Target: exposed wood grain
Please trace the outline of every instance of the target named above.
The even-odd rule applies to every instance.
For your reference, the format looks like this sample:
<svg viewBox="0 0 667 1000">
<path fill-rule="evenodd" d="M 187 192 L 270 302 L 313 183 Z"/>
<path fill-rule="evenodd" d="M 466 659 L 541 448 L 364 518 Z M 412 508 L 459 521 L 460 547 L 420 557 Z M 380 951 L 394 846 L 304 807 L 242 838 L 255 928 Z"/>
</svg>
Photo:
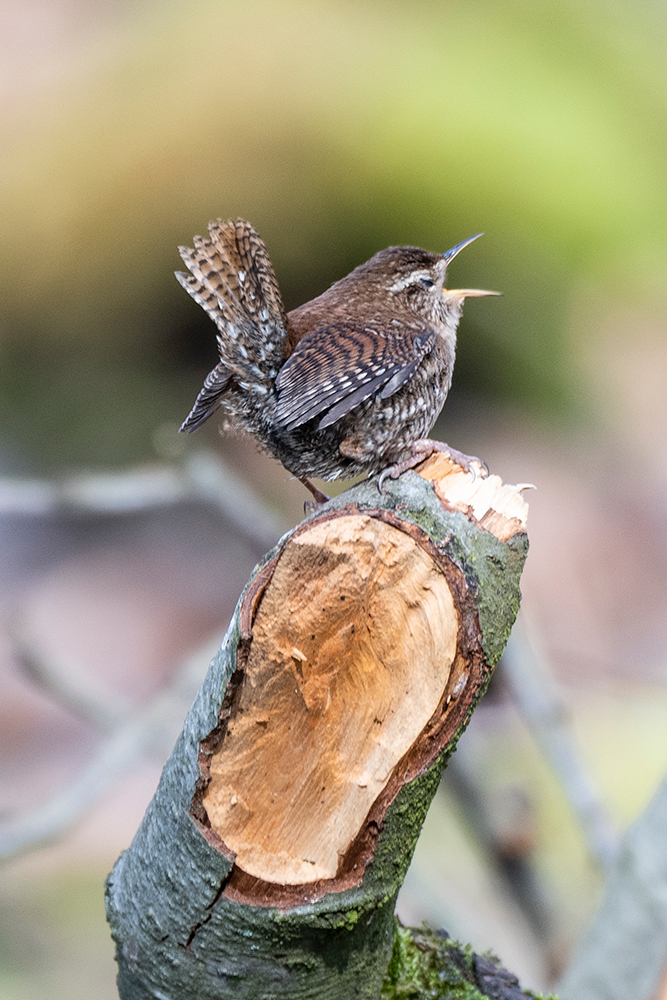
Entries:
<svg viewBox="0 0 667 1000">
<path fill-rule="evenodd" d="M 422 477 L 434 483 L 437 494 L 446 506 L 460 511 L 481 527 L 495 535 L 501 542 L 526 529 L 528 505 L 521 495 L 521 489 L 527 487 L 506 484 L 495 474 L 474 477 L 471 472 L 467 472 L 442 453 L 436 453 L 415 469 Z"/>
<path fill-rule="evenodd" d="M 371 806 L 386 785 L 394 768 L 429 722 L 442 699 L 456 651 L 458 617 L 447 580 L 436 562 L 407 533 L 368 515 L 335 517 L 301 532 L 285 549 L 254 620 L 252 643 L 241 688 L 231 712 L 224 741 L 212 759 L 204 806 L 213 829 L 237 856 L 236 864 L 247 873 L 268 882 L 299 884 L 335 877 L 340 858 L 351 844 Z"/>
</svg>

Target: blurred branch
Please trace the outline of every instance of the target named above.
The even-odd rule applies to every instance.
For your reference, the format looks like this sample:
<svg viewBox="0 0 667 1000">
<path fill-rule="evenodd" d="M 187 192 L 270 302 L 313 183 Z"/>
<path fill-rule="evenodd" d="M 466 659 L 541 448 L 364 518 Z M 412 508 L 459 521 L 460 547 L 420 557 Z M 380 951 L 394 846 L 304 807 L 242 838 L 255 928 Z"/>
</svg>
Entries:
<svg viewBox="0 0 667 1000">
<path fill-rule="evenodd" d="M 524 612 L 520 612 L 502 659 L 500 677 L 565 794 L 581 826 L 589 853 L 600 866 L 606 868 L 612 863 L 618 849 L 618 842 L 610 816 L 579 753 L 568 715 L 548 666 L 529 636 Z M 491 796 L 480 778 L 479 765 L 468 752 L 469 744 L 464 740 L 443 774 L 443 783 L 455 796 L 480 847 L 503 881 L 534 932 L 552 974 L 558 970 L 560 955 L 551 948 L 554 911 L 549 889 L 531 860 L 535 839 L 529 799 L 522 799 L 520 788 L 506 788 L 498 801 Z"/>
<path fill-rule="evenodd" d="M 183 462 L 183 476 L 190 485 L 195 497 L 211 503 L 249 539 L 264 548 L 273 547 L 286 529 L 281 524 L 279 519 L 246 483 L 242 482 L 220 457 L 210 452 L 201 451 L 190 456 Z"/>
<path fill-rule="evenodd" d="M 505 804 L 511 795 L 509 823 L 505 822 L 504 829 L 500 829 L 487 791 L 480 781 L 478 770 L 466 752 L 466 746 L 463 742 L 458 751 L 449 762 L 443 776 L 443 783 L 456 798 L 474 836 L 484 853 L 506 884 L 509 891 L 526 918 L 531 929 L 542 946 L 549 940 L 553 914 L 548 892 L 531 859 L 535 844 L 535 833 L 530 801 L 518 788 L 504 789 Z M 546 955 L 549 962 L 553 960 L 552 955 Z"/>
<path fill-rule="evenodd" d="M 101 514 L 127 514 L 195 499 L 213 504 L 246 537 L 263 548 L 272 547 L 283 532 L 279 519 L 239 478 L 220 457 L 210 452 L 201 451 L 190 455 L 179 465 L 158 465 L 113 473 L 77 474 L 63 480 L 0 478 L 0 515 L 16 514 L 42 516 L 62 511 Z"/>
<path fill-rule="evenodd" d="M 664 973 L 667 954 L 667 778 L 662 783 L 644 812 L 625 834 L 616 860 L 609 874 L 601 907 L 593 924 L 560 985 L 563 997 L 584 997 L 588 1000 L 652 1000 L 664 996 Z"/>
<path fill-rule="evenodd" d="M 73 825 L 96 799 L 146 752 L 152 750 L 162 762 L 172 746 L 186 712 L 202 680 L 202 664 L 212 659 L 220 639 L 190 655 L 169 685 L 158 694 L 148 707 L 134 714 L 123 699 L 97 687 L 93 681 L 78 676 L 40 648 L 16 622 L 8 627 L 21 671 L 68 709 L 108 734 L 90 762 L 74 780 L 43 805 L 0 826 L 0 861 L 55 839 Z M 278 519 L 262 502 L 216 455 L 201 451 L 185 459 L 181 465 L 163 465 L 110 474 L 75 475 L 62 481 L 0 479 L 0 513 L 41 516 L 61 511 L 82 513 L 122 515 L 196 499 L 214 505 L 249 541 L 263 548 L 272 547 L 282 533 Z"/>
<path fill-rule="evenodd" d="M 590 855 L 603 868 L 608 868 L 618 852 L 618 838 L 611 818 L 590 774 L 581 759 L 565 706 L 557 691 L 549 668 L 527 630 L 525 614 L 520 612 L 502 658 L 502 675 L 520 712 L 564 792 L 579 822 Z"/>
<path fill-rule="evenodd" d="M 70 712 L 103 730 L 110 731 L 120 723 L 126 721 L 131 714 L 131 706 L 128 700 L 115 692 L 100 688 L 88 674 L 81 676 L 53 656 L 41 649 L 24 628 L 16 620 L 7 622 L 6 629 L 12 645 L 13 656 L 17 666 L 24 675 Z"/>
<path fill-rule="evenodd" d="M 0 861 L 7 861 L 28 850 L 52 841 L 74 825 L 88 807 L 102 795 L 115 780 L 136 764 L 143 754 L 151 749 L 160 750 L 162 760 L 169 752 L 189 706 L 202 681 L 202 663 L 208 663 L 220 642 L 209 643 L 198 649 L 187 658 L 169 685 L 160 692 L 148 706 L 115 726 L 84 769 L 70 784 L 55 794 L 50 800 L 31 811 L 0 825 Z M 91 702 L 89 693 L 84 699 L 74 685 L 64 684 L 58 670 L 37 656 L 34 649 L 30 652 L 32 673 L 78 712 L 99 723 L 105 719 L 100 705 Z M 106 718 L 106 724 L 110 724 L 117 710 L 111 709 Z M 26 656 L 26 646 L 20 655 Z"/>
</svg>

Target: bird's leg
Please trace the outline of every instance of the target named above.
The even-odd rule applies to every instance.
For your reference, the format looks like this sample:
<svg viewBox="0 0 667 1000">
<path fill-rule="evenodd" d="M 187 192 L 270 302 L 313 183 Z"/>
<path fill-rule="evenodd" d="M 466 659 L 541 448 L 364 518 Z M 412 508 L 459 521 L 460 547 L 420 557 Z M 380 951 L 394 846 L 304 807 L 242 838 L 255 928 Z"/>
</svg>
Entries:
<svg viewBox="0 0 667 1000">
<path fill-rule="evenodd" d="M 448 456 L 451 460 L 476 478 L 478 471 L 474 466 L 479 466 L 479 471 L 482 476 L 488 475 L 488 470 L 484 462 L 476 456 L 469 456 L 451 447 L 445 443 L 426 438 L 414 441 L 410 447 L 412 454 L 406 459 L 390 466 L 381 473 L 377 483 L 379 492 L 383 492 L 384 483 L 387 478 L 396 479 L 404 472 L 415 467 L 435 452 L 440 452 Z"/>
<path fill-rule="evenodd" d="M 300 482 L 311 492 L 316 503 L 323 504 L 327 502 L 330 498 L 318 489 L 305 477 L 299 477 Z"/>
<path fill-rule="evenodd" d="M 311 513 L 318 506 L 327 503 L 330 498 L 318 489 L 305 477 L 298 477 L 300 481 L 311 493 L 315 502 L 315 506 L 310 502 L 306 502 L 304 505 L 304 509 L 306 513 Z"/>
</svg>

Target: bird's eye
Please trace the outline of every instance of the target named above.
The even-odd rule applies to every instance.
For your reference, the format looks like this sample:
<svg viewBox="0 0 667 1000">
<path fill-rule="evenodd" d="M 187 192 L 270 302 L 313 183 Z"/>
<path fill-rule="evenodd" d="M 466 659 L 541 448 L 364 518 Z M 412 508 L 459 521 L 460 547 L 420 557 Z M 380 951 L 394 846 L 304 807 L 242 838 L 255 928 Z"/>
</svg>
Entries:
<svg viewBox="0 0 667 1000">
<path fill-rule="evenodd" d="M 419 282 L 425 287 L 430 288 L 434 286 L 434 281 L 428 277 L 424 276 L 419 278 Z"/>
</svg>

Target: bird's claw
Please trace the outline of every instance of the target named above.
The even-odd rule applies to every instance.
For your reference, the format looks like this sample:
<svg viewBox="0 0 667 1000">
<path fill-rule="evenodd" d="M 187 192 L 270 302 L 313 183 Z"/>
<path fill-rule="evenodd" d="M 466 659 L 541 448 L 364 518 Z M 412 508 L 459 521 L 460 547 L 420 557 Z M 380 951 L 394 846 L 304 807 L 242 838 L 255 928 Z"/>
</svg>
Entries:
<svg viewBox="0 0 667 1000">
<path fill-rule="evenodd" d="M 470 456 L 468 462 L 462 466 L 464 470 L 470 473 L 473 477 L 474 482 L 478 476 L 483 479 L 489 477 L 489 469 L 485 462 L 475 456 Z"/>
<path fill-rule="evenodd" d="M 431 453 L 436 451 L 445 454 L 455 464 L 459 466 L 466 472 L 471 474 L 474 482 L 478 477 L 485 478 L 489 476 L 489 470 L 486 464 L 479 457 L 466 454 L 441 442 L 432 442 L 433 446 Z"/>
<path fill-rule="evenodd" d="M 385 480 L 390 476 L 392 466 L 382 471 L 378 478 L 377 483 L 377 487 L 378 491 L 381 495 L 385 492 L 384 488 Z"/>
<path fill-rule="evenodd" d="M 428 458 L 432 453 L 439 452 L 450 458 L 453 463 L 472 475 L 474 482 L 478 476 L 485 478 L 490 474 L 487 465 L 476 456 L 469 456 L 457 450 L 442 442 L 434 441 L 430 439 L 421 439 L 412 445 L 413 450 L 410 457 L 401 462 L 393 464 L 381 472 L 378 478 L 377 485 L 380 494 L 384 494 L 384 485 L 387 478 L 396 479 L 404 472 L 415 467 Z"/>
</svg>

